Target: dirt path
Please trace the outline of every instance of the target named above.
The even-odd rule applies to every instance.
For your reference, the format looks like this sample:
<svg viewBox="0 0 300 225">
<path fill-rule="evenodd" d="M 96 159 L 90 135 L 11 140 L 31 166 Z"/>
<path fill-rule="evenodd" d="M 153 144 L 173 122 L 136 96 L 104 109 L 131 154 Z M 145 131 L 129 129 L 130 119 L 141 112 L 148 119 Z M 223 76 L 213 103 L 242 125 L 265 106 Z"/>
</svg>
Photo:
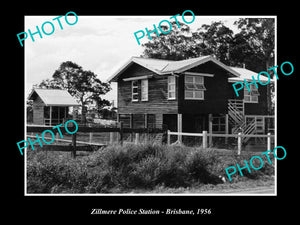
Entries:
<svg viewBox="0 0 300 225">
<path fill-rule="evenodd" d="M 251 194 L 256 195 L 254 194 L 262 195 L 266 194 L 267 195 L 275 195 L 275 186 L 273 185 L 269 185 L 267 186 L 263 186 L 248 188 L 226 189 L 218 191 L 205 191 L 200 193 L 203 194 L 223 194 L 236 195 Z"/>
<path fill-rule="evenodd" d="M 240 193 L 245 194 L 274 194 L 275 196 L 275 186 L 273 185 L 271 186 L 266 186 L 254 188 L 244 189 L 239 190 L 235 190 L 231 192 L 227 192 L 229 193 L 234 194 L 242 194 Z"/>
</svg>

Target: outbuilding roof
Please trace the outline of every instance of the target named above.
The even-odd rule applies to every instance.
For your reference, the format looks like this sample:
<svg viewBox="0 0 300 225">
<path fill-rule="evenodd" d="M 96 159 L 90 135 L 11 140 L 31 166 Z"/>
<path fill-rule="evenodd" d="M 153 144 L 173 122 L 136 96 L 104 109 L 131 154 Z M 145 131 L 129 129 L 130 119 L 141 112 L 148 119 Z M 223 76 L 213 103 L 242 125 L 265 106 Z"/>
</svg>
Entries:
<svg viewBox="0 0 300 225">
<path fill-rule="evenodd" d="M 30 100 L 35 100 L 37 96 L 39 96 L 46 106 L 79 106 L 80 104 L 71 96 L 67 90 L 57 89 L 42 89 L 37 88 L 33 89 L 28 98 Z"/>
<path fill-rule="evenodd" d="M 192 68 L 207 62 L 211 61 L 218 65 L 229 72 L 235 76 L 240 76 L 240 74 L 226 65 L 212 57 L 213 56 L 207 55 L 209 56 L 202 56 L 200 57 L 183 60 L 176 61 L 172 60 L 154 59 L 151 58 L 133 57 L 128 61 L 118 70 L 113 74 L 109 80 L 113 82 L 117 81 L 118 77 L 130 66 L 134 63 L 138 64 L 154 72 L 159 75 L 169 74 L 174 73 L 181 73 Z"/>
</svg>

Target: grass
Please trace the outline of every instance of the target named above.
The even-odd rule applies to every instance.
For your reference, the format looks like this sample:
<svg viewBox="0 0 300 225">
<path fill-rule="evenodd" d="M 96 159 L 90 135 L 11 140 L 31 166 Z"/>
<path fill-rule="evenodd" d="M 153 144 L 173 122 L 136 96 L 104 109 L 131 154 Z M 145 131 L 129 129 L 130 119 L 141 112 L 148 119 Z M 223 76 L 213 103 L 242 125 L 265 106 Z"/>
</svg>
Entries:
<svg viewBox="0 0 300 225">
<path fill-rule="evenodd" d="M 236 185 L 241 188 L 249 186 L 249 182 L 258 186 L 262 181 L 270 182 L 272 174 L 274 176 L 274 166 L 268 164 L 266 159 L 264 159 L 264 168 L 250 173 L 245 171 L 243 178 L 238 174 L 232 176 L 233 181 L 229 182 L 224 169 L 235 164 L 243 165 L 244 160 L 248 160 L 254 155 L 248 153 L 238 156 L 232 151 L 220 151 L 212 149 L 204 149 L 192 147 L 178 146 L 171 146 L 151 144 L 145 144 L 135 145 L 129 144 L 124 146 L 114 145 L 101 149 L 86 156 L 78 157 L 74 160 L 67 155 L 56 152 L 48 152 L 28 150 L 27 165 L 27 189 L 28 193 L 141 193 L 160 193 L 201 192 L 207 189 L 215 189 L 216 191 L 228 188 L 232 188 Z M 226 179 L 226 184 L 221 180 L 224 176 Z M 271 158 L 274 163 L 274 157 Z"/>
<path fill-rule="evenodd" d="M 152 190 L 142 189 L 138 189 L 128 190 L 125 192 L 140 194 L 140 193 L 147 194 L 158 194 L 156 193 L 163 194 L 220 194 L 236 192 L 247 193 L 247 190 L 254 188 L 263 187 L 274 187 L 274 178 L 271 176 L 265 176 L 255 180 L 249 179 L 245 179 L 238 182 L 231 183 L 229 182 L 214 185 L 210 184 L 195 184 L 191 186 L 187 187 L 172 188 L 163 186 L 157 186 Z"/>
</svg>

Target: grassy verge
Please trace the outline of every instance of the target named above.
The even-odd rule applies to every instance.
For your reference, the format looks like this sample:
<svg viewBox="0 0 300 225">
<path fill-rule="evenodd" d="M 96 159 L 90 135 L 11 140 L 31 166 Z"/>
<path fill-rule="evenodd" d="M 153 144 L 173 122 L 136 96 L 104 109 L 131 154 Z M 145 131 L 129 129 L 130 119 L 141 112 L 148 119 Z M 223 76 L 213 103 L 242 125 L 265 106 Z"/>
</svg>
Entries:
<svg viewBox="0 0 300 225">
<path fill-rule="evenodd" d="M 27 172 L 27 187 L 28 193 L 120 193 L 135 192 L 139 193 L 143 192 L 164 193 L 168 192 L 177 193 L 181 191 L 186 192 L 200 192 L 208 188 L 231 188 L 238 183 L 247 182 L 257 183 L 274 175 L 274 158 L 270 157 L 273 162 L 271 166 L 264 158 L 264 166 L 260 170 L 249 172 L 245 171 L 243 178 L 238 174 L 233 176 L 230 183 L 224 169 L 235 164 L 244 165 L 244 160 L 249 160 L 253 154 L 244 154 L 240 156 L 231 151 L 219 151 L 212 149 L 204 150 L 200 148 L 196 148 L 180 146 L 169 146 L 149 144 L 142 145 L 110 146 L 86 156 L 80 157 L 73 159 L 66 155 L 55 152 L 46 153 L 41 151 L 37 152 L 30 150 L 28 151 Z M 222 179 L 226 178 L 226 182 L 224 185 Z"/>
<path fill-rule="evenodd" d="M 162 186 L 158 186 L 151 190 L 145 189 L 135 189 L 124 191 L 125 190 L 118 192 L 120 193 L 143 194 L 219 194 L 234 193 L 238 193 L 247 194 L 248 191 L 257 188 L 262 188 L 267 187 L 274 188 L 274 177 L 270 176 L 264 176 L 255 180 L 247 178 L 238 182 L 230 183 L 232 182 L 227 182 L 215 185 L 211 184 L 194 184 L 188 187 L 183 187 L 173 188 Z"/>
</svg>

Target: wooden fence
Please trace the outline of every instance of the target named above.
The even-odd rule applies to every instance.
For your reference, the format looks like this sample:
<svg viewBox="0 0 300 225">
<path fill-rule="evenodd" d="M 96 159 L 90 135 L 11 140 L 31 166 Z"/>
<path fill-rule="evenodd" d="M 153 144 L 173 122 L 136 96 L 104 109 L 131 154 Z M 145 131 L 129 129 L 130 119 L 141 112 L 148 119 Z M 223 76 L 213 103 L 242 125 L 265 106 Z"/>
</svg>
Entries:
<svg viewBox="0 0 300 225">
<path fill-rule="evenodd" d="M 207 131 L 203 131 L 202 133 L 194 133 L 176 132 L 172 132 L 168 130 L 167 133 L 167 141 L 168 145 L 170 145 L 171 139 L 171 135 L 184 136 L 191 136 L 202 137 L 202 146 L 204 149 L 208 147 L 207 143 L 208 141 L 208 137 L 212 138 L 213 137 L 222 137 L 227 138 L 232 137 L 237 138 L 237 151 L 238 155 L 240 155 L 242 148 L 242 139 L 247 137 L 247 138 L 251 137 L 258 138 L 267 138 L 267 150 L 270 150 L 271 148 L 271 138 L 274 138 L 275 136 L 276 135 L 271 135 L 271 133 L 265 134 L 267 135 L 251 134 L 244 134 L 240 133 L 236 134 L 217 134 L 207 133 Z M 211 140 L 208 142 L 211 143 Z"/>
<path fill-rule="evenodd" d="M 43 145 L 43 149 L 50 151 L 62 151 L 71 152 L 75 159 L 77 151 L 93 151 L 90 146 L 97 146 L 99 147 L 108 145 L 107 144 L 101 143 L 94 143 L 91 141 L 92 137 L 92 133 L 110 133 L 110 138 L 109 143 L 113 145 L 113 133 L 118 133 L 118 138 L 117 142 L 122 146 L 124 139 L 124 134 L 131 134 L 132 140 L 134 139 L 134 143 L 138 143 L 140 133 L 141 134 L 158 134 L 160 133 L 166 135 L 167 131 L 166 129 L 152 128 L 124 128 L 121 122 L 118 127 L 114 128 L 104 127 L 96 127 L 78 126 L 77 132 L 73 134 L 71 140 L 62 139 L 58 138 L 59 136 L 58 131 L 50 126 L 32 125 L 27 125 L 27 133 L 29 132 L 34 133 L 38 133 L 42 132 L 46 130 L 50 130 L 56 134 L 55 143 L 59 142 L 57 141 L 70 143 L 70 145 Z M 90 138 L 89 142 L 78 141 L 77 138 L 79 132 L 84 133 L 90 133 Z M 67 133 L 64 127 L 61 125 L 60 129 L 63 134 Z M 27 135 L 27 137 L 36 138 L 36 135 Z M 83 146 L 79 146 L 76 144 L 83 144 Z M 44 137 L 45 140 L 50 138 Z"/>
<path fill-rule="evenodd" d="M 132 140 L 135 144 L 139 143 L 139 138 L 140 134 L 159 134 L 166 135 L 167 139 L 167 144 L 170 145 L 171 143 L 171 135 L 184 136 L 189 136 L 202 137 L 202 147 L 207 148 L 209 143 L 211 143 L 211 137 L 237 138 L 237 151 L 240 155 L 242 148 L 242 142 L 243 138 L 247 138 L 251 137 L 258 138 L 267 138 L 267 150 L 271 149 L 271 138 L 276 137 L 270 133 L 265 135 L 251 134 L 244 134 L 240 133 L 236 134 L 217 134 L 207 133 L 207 131 L 203 131 L 202 133 L 196 133 L 174 132 L 165 129 L 153 128 L 124 128 L 120 122 L 119 127 L 114 128 L 102 127 L 95 127 L 79 126 L 77 132 L 73 134 L 71 140 L 62 139 L 58 139 L 59 136 L 57 130 L 51 129 L 53 128 L 49 126 L 29 125 L 27 127 L 27 132 L 37 133 L 42 132 L 46 130 L 50 130 L 57 134 L 56 143 L 59 141 L 64 142 L 70 143 L 70 145 L 46 145 L 42 146 L 49 151 L 64 151 L 71 152 L 73 157 L 76 157 L 76 151 L 93 151 L 90 146 L 95 146 L 99 147 L 108 145 L 107 144 L 101 143 L 95 143 L 91 141 L 91 133 L 110 133 L 110 137 L 109 144 L 113 144 L 113 133 L 118 133 L 118 138 L 117 142 L 122 145 L 124 140 L 124 134 L 127 133 L 131 134 Z M 89 142 L 77 141 L 77 134 L 78 132 L 86 133 L 90 133 L 90 137 Z M 65 127 L 60 127 L 61 132 L 64 134 L 66 133 Z M 32 135 L 26 135 L 31 138 L 37 137 Z M 83 146 L 79 146 L 76 144 L 83 144 Z"/>
</svg>

